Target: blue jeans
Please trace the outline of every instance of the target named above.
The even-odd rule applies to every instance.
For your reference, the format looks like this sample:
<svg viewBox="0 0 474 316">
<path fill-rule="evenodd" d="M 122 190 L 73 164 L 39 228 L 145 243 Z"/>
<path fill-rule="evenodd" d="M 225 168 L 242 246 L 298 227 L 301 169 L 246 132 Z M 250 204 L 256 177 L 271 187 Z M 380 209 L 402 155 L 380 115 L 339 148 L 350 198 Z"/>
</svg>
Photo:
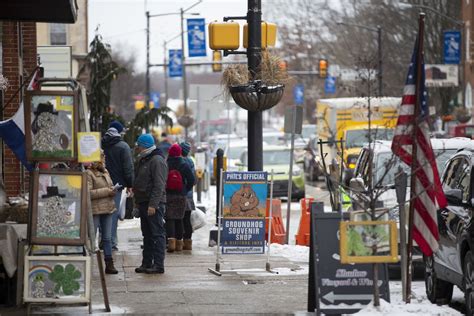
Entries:
<svg viewBox="0 0 474 316">
<path fill-rule="evenodd" d="M 102 242 L 104 253 L 104 257 L 107 258 L 111 258 L 112 256 L 111 236 L 112 220 L 112 214 L 103 214 L 99 215 L 94 215 L 93 217 L 95 230 L 96 234 L 99 227 L 100 225 L 100 229 L 102 237 Z"/>
<path fill-rule="evenodd" d="M 116 206 L 116 210 L 112 215 L 111 237 L 111 241 L 112 247 L 117 247 L 118 244 L 117 229 L 119 217 L 119 212 L 118 212 L 120 204 L 121 197 L 122 191 L 120 190 L 115 194 L 114 198 L 115 206 Z"/>
<path fill-rule="evenodd" d="M 164 268 L 166 242 L 164 222 L 165 206 L 164 204 L 160 204 L 154 215 L 148 217 L 148 202 L 139 203 L 138 207 L 140 212 L 140 217 L 142 234 L 144 239 L 142 266 L 147 267 L 154 265 L 160 268 Z"/>
</svg>

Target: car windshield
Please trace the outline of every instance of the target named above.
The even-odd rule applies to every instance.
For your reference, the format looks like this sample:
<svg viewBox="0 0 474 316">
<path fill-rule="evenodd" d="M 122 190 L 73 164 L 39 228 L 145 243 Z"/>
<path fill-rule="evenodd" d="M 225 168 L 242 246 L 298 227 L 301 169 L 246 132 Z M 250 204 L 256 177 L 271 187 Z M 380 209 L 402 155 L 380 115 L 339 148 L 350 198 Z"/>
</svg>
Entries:
<svg viewBox="0 0 474 316">
<path fill-rule="evenodd" d="M 407 186 L 410 186 L 409 176 L 411 172 L 411 168 L 404 163 L 400 162 L 399 158 L 390 153 L 385 153 L 379 154 L 376 160 L 374 179 L 375 180 L 374 185 L 382 186 L 391 185 L 395 183 L 394 179 L 399 166 L 401 166 L 408 176 Z M 436 162 L 438 170 L 440 177 L 444 169 L 445 165 L 448 159 L 456 153 L 457 149 L 435 149 L 434 151 L 436 158 Z"/>
<path fill-rule="evenodd" d="M 306 139 L 308 139 L 312 136 L 315 135 L 316 131 L 316 127 L 317 126 L 313 125 L 302 126 L 302 131 L 301 136 Z"/>
<path fill-rule="evenodd" d="M 356 148 L 363 147 L 367 143 L 369 143 L 368 134 L 368 129 L 362 129 L 358 130 L 348 130 L 346 133 L 346 148 Z M 371 130 L 372 139 L 383 140 L 392 140 L 393 136 L 393 129 L 381 128 L 375 128 Z"/>
<path fill-rule="evenodd" d="M 265 133 L 262 137 L 263 142 L 273 145 L 277 145 L 280 141 L 281 136 L 277 135 L 265 135 Z"/>
<path fill-rule="evenodd" d="M 233 159 L 236 160 L 241 158 L 243 152 L 248 148 L 243 146 L 241 147 L 229 147 L 227 154 L 227 158 L 229 159 Z"/>
<path fill-rule="evenodd" d="M 266 165 L 276 165 L 289 164 L 290 160 L 290 151 L 288 150 L 270 150 L 268 151 L 263 151 L 263 164 Z"/>
</svg>

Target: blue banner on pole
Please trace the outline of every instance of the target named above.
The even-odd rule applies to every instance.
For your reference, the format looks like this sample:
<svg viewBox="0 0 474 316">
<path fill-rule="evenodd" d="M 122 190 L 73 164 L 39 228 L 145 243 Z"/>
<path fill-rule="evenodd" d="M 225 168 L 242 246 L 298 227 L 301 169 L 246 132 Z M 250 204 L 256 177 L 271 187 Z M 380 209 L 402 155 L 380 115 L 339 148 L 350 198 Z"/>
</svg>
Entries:
<svg viewBox="0 0 474 316">
<path fill-rule="evenodd" d="M 294 102 L 296 105 L 300 105 L 304 103 L 304 85 L 302 84 L 298 84 L 294 86 L 293 92 Z"/>
<path fill-rule="evenodd" d="M 182 77 L 183 70 L 182 67 L 182 50 L 180 49 L 170 49 L 169 52 L 169 65 L 168 63 L 169 71 L 169 77 Z"/>
<path fill-rule="evenodd" d="M 444 31 L 444 64 L 459 64 L 461 57 L 461 31 Z"/>
<path fill-rule="evenodd" d="M 160 106 L 160 92 L 151 92 L 150 95 L 150 108 L 153 108 L 158 109 Z"/>
<path fill-rule="evenodd" d="M 325 84 L 324 88 L 325 94 L 335 94 L 336 92 L 336 77 L 328 76 L 325 80 Z"/>
<path fill-rule="evenodd" d="M 206 57 L 206 43 L 205 22 L 205 18 L 198 18 L 196 19 L 187 19 L 188 46 L 188 53 L 189 57 Z"/>
<path fill-rule="evenodd" d="M 267 172 L 224 172 L 224 200 L 222 214 L 223 218 L 222 223 L 222 228 L 221 242 L 223 254 L 260 254 L 265 252 L 265 222 L 267 190 Z"/>
</svg>

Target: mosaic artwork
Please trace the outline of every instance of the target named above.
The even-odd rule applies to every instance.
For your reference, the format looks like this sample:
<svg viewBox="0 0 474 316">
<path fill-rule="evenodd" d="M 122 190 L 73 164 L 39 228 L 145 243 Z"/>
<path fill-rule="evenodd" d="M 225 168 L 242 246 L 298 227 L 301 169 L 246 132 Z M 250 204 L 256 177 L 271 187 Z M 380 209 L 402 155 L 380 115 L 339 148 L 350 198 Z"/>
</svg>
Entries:
<svg viewBox="0 0 474 316">
<path fill-rule="evenodd" d="M 38 175 L 37 190 L 37 202 L 33 210 L 33 219 L 35 222 L 32 233 L 33 240 L 41 244 L 41 239 L 47 244 L 63 244 L 68 241 L 80 240 L 83 227 L 82 209 L 83 177 L 82 173 L 69 174 L 58 174 L 41 173 Z"/>
<path fill-rule="evenodd" d="M 31 138 L 31 160 L 42 159 L 69 159 L 74 157 L 74 97 L 71 95 L 31 95 L 29 111 L 29 127 Z"/>
<path fill-rule="evenodd" d="M 25 259 L 25 284 L 24 295 L 25 301 L 42 301 L 46 302 L 51 301 L 79 301 L 86 300 L 89 296 L 89 262 L 90 257 L 49 257 L 27 256 Z"/>
</svg>

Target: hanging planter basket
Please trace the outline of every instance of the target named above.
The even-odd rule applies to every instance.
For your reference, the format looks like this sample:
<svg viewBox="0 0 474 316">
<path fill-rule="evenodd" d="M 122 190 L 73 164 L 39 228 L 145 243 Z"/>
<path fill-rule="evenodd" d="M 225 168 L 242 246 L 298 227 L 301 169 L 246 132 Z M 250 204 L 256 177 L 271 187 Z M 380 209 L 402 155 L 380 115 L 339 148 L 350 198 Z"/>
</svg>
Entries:
<svg viewBox="0 0 474 316">
<path fill-rule="evenodd" d="M 180 117 L 179 117 L 177 121 L 180 125 L 186 128 L 190 127 L 194 122 L 194 118 L 189 115 L 184 115 Z"/>
<path fill-rule="evenodd" d="M 228 87 L 230 93 L 236 104 L 249 111 L 256 112 L 267 110 L 275 106 L 281 99 L 283 95 L 285 86 L 281 84 L 271 86 L 267 86 L 259 80 L 257 80 L 244 85 L 236 85 Z"/>
<path fill-rule="evenodd" d="M 463 108 L 457 108 L 455 111 L 455 116 L 457 120 L 461 123 L 467 123 L 471 118 L 471 114 L 467 109 Z"/>
</svg>

